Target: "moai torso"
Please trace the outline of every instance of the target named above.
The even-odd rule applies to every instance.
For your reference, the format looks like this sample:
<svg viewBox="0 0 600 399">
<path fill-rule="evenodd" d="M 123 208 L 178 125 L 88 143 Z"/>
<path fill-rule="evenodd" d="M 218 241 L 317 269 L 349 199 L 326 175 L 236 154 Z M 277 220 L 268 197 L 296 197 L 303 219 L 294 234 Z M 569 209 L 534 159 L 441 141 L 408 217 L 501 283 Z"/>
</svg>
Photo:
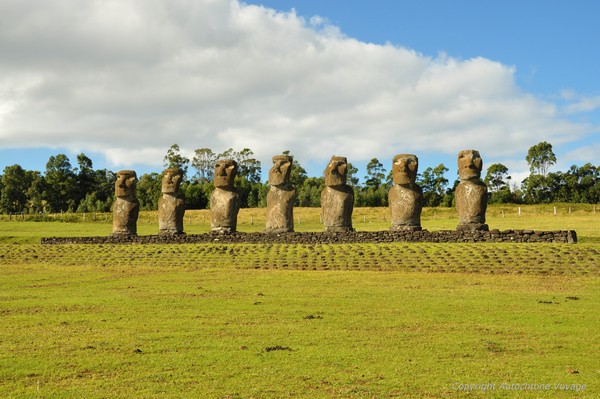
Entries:
<svg viewBox="0 0 600 399">
<path fill-rule="evenodd" d="M 487 195 L 487 187 L 485 183 L 480 180 L 480 176 L 483 164 L 478 151 L 472 150 L 464 150 L 459 153 L 458 161 L 460 182 L 456 188 L 455 196 L 459 222 L 456 230 L 481 230 L 486 231 L 490 229 L 486 223 Z"/>
<path fill-rule="evenodd" d="M 418 167 L 418 159 L 415 155 L 409 154 L 399 154 L 394 157 L 393 161 L 392 170 L 394 185 L 390 189 L 388 195 L 388 199 L 391 215 L 391 226 L 390 230 L 421 230 L 421 224 L 420 220 L 423 202 L 422 189 L 415 183 Z"/>
<path fill-rule="evenodd" d="M 321 204 L 324 228 L 328 232 L 336 232 L 353 231 L 352 224 L 352 216 L 354 201 L 354 192 L 352 188 L 346 184 L 347 170 L 347 161 L 345 157 L 339 157 L 333 156 L 324 173 L 325 183 L 325 187 L 321 194 Z"/>
<path fill-rule="evenodd" d="M 159 200 L 158 205 L 159 235 L 165 235 L 184 234 L 183 222 L 185 210 L 185 201 L 183 197 L 179 192 L 179 188 L 183 178 L 182 172 L 176 168 L 169 168 L 164 171 L 162 183 L 162 196 Z"/>
<path fill-rule="evenodd" d="M 115 185 L 115 200 L 113 206 L 113 225 L 112 234 L 118 236 L 137 235 L 137 222 L 139 211 L 139 203 L 136 197 L 136 182 L 137 180 L 135 171 L 129 170 L 122 170 L 117 173 L 117 179 Z"/>
<path fill-rule="evenodd" d="M 240 206 L 240 201 L 239 194 L 235 191 L 229 190 L 222 188 L 217 188 L 211 193 L 210 202 L 211 228 L 212 232 L 233 232 L 237 231 L 237 217 Z"/>
<path fill-rule="evenodd" d="M 273 233 L 294 232 L 293 208 L 296 195 L 296 191 L 290 183 L 289 178 L 293 162 L 293 158 L 290 156 L 282 155 L 273 157 L 273 166 L 269 172 L 269 183 L 271 186 L 267 195 L 267 207 L 266 211 L 267 215 L 265 232 Z"/>
<path fill-rule="evenodd" d="M 240 197 L 234 186 L 234 180 L 237 173 L 237 163 L 232 160 L 218 160 L 215 166 L 214 181 L 215 189 L 211 194 L 210 201 L 211 231 L 217 233 L 230 233 L 237 231 L 237 218 L 241 203 Z"/>
</svg>

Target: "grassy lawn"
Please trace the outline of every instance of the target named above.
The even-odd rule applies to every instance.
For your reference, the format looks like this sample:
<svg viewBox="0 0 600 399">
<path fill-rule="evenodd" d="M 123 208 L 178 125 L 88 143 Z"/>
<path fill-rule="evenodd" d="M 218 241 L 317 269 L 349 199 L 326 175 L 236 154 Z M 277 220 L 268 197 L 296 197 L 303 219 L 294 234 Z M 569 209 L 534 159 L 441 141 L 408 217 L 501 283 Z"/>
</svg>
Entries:
<svg viewBox="0 0 600 399">
<path fill-rule="evenodd" d="M 523 208 L 521 216 L 491 208 L 490 228 L 524 228 L 540 230 L 576 229 L 581 242 L 576 244 L 431 244 L 251 245 L 247 244 L 51 246 L 36 244 L 42 236 L 110 235 L 110 223 L 48 223 L 0 221 L 0 398 L 291 398 L 600 398 L 600 232 L 597 214 L 576 209 L 555 216 L 544 209 Z M 359 209 L 355 214 L 356 229 L 386 229 L 385 210 Z M 451 212 L 427 210 L 422 225 L 430 230 L 455 228 L 456 221 Z M 265 225 L 258 209 L 243 214 L 239 230 L 250 232 Z M 299 231 L 311 226 L 320 231 L 318 213 L 301 209 Z M 190 234 L 208 230 L 199 211 L 185 228 Z M 141 216 L 140 234 L 155 234 L 156 227 L 150 214 Z"/>
</svg>

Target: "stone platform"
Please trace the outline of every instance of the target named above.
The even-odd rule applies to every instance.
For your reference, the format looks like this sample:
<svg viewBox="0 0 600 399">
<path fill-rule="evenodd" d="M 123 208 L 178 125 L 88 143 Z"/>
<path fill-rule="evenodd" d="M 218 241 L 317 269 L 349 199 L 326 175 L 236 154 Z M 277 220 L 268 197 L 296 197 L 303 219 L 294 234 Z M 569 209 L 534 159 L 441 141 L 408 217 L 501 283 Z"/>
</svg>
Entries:
<svg viewBox="0 0 600 399">
<path fill-rule="evenodd" d="M 40 243 L 53 245 L 60 244 L 172 244 L 215 243 L 237 243 L 260 244 L 265 243 L 300 244 L 373 243 L 418 242 L 459 243 L 489 242 L 494 243 L 503 242 L 526 243 L 577 243 L 577 236 L 575 230 L 547 231 L 521 230 L 459 231 L 450 230 L 434 231 L 421 230 L 419 231 L 386 231 L 333 233 L 319 232 L 269 233 L 244 233 L 240 232 L 225 234 L 208 233 L 204 234 L 192 234 L 133 236 L 72 237 L 62 237 L 42 238 Z"/>
</svg>

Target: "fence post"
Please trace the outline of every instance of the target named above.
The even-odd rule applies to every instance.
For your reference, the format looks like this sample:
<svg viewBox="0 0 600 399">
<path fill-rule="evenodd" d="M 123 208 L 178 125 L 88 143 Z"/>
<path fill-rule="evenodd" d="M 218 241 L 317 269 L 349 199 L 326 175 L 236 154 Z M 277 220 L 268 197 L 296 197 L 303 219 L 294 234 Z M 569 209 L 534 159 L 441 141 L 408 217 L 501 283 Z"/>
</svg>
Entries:
<svg viewBox="0 0 600 399">
<path fill-rule="evenodd" d="M 518 207 L 518 215 L 520 218 L 521 214 L 521 207 Z"/>
<path fill-rule="evenodd" d="M 554 206 L 554 212 L 553 212 L 556 217 L 557 214 L 557 208 L 558 207 Z"/>
</svg>

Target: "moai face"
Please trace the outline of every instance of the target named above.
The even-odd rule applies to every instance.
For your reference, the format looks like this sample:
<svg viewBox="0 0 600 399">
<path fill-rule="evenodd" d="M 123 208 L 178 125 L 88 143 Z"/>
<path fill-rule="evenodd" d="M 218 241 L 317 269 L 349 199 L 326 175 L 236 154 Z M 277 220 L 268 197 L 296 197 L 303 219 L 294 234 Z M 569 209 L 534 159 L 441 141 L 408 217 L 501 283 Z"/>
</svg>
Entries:
<svg viewBox="0 0 600 399">
<path fill-rule="evenodd" d="M 399 154 L 395 156 L 394 155 L 392 168 L 393 178 L 394 183 L 398 185 L 405 185 L 414 184 L 416 180 L 418 168 L 418 159 L 416 155 L 410 154 Z"/>
<path fill-rule="evenodd" d="M 234 184 L 234 180 L 237 174 L 237 163 L 233 160 L 218 160 L 215 165 L 214 178 L 214 183 L 215 187 L 222 188 L 231 188 Z"/>
<path fill-rule="evenodd" d="M 278 186 L 283 185 L 289 182 L 289 180 L 293 162 L 293 157 L 285 155 L 272 156 L 273 167 L 269 171 L 269 184 L 273 186 Z"/>
<path fill-rule="evenodd" d="M 348 167 L 347 164 L 347 157 L 333 156 L 332 157 L 324 172 L 325 186 L 338 186 L 346 184 L 347 172 Z"/>
<path fill-rule="evenodd" d="M 464 150 L 459 152 L 458 157 L 458 162 L 459 174 L 460 180 L 467 180 L 475 178 L 480 178 L 481 173 L 483 165 L 483 162 L 478 151 L 474 150 Z"/>
<path fill-rule="evenodd" d="M 168 168 L 163 172 L 162 185 L 162 193 L 167 194 L 176 194 L 179 190 L 180 185 L 183 179 L 183 174 L 181 170 L 177 168 Z"/>
<path fill-rule="evenodd" d="M 131 197 L 135 197 L 136 191 L 136 185 L 137 179 L 136 172 L 132 170 L 122 170 L 117 173 L 115 185 L 115 196 L 124 198 Z"/>
</svg>

